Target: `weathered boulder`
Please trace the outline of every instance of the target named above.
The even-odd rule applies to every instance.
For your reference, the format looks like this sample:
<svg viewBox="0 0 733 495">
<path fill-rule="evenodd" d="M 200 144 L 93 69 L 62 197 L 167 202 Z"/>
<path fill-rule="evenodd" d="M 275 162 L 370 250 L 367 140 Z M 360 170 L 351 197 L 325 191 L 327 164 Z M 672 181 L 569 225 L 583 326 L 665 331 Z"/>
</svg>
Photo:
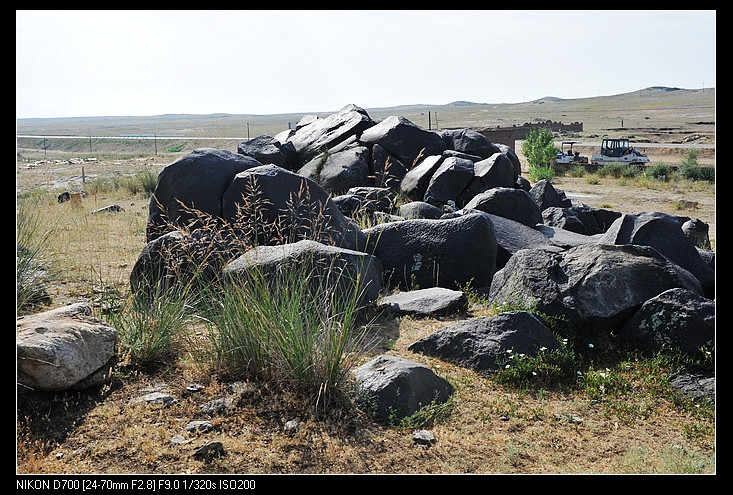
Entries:
<svg viewBox="0 0 733 495">
<path fill-rule="evenodd" d="M 502 304 L 520 301 L 529 305 L 535 304 L 538 311 L 554 316 L 565 317 L 572 328 L 579 333 L 592 336 L 607 334 L 618 329 L 648 300 L 671 288 L 684 288 L 702 295 L 702 287 L 694 276 L 650 247 L 635 245 L 617 245 L 592 243 L 557 252 L 542 248 L 527 249 L 516 252 L 502 269 L 493 276 L 488 298 L 491 303 Z"/>
<path fill-rule="evenodd" d="M 274 165 L 261 165 L 236 175 L 222 197 L 222 217 L 235 227 L 238 235 L 256 239 L 255 245 L 268 245 L 288 243 L 308 239 L 349 249 L 363 251 L 365 238 L 364 234 L 352 220 L 344 216 L 325 190 L 313 180 Z"/>
<path fill-rule="evenodd" d="M 379 259 L 365 253 L 322 244 L 312 240 L 303 240 L 295 243 L 272 246 L 259 246 L 247 251 L 226 265 L 222 271 L 229 277 L 246 277 L 251 274 L 262 275 L 276 283 L 278 275 L 282 274 L 285 269 L 294 269 L 304 277 L 319 284 L 321 288 L 337 290 L 337 299 L 345 303 L 355 297 L 359 307 L 375 302 L 382 288 L 382 266 Z"/>
<path fill-rule="evenodd" d="M 423 201 L 429 183 L 435 171 L 438 169 L 445 157 L 442 155 L 438 154 L 428 156 L 422 159 L 405 174 L 400 184 L 400 193 L 405 197 L 413 201 Z"/>
<path fill-rule="evenodd" d="M 402 162 L 396 157 L 392 155 L 379 144 L 374 144 L 371 149 L 371 155 L 372 159 L 371 168 L 373 175 L 373 183 L 379 187 L 386 187 L 398 192 L 402 180 L 412 164 L 407 165 Z"/>
<path fill-rule="evenodd" d="M 554 187 L 551 182 L 545 179 L 541 179 L 530 189 L 529 193 L 533 198 L 542 212 L 547 208 L 551 207 L 566 208 L 572 206 L 572 203 L 570 199 L 566 197 L 564 191 L 559 190 Z"/>
<path fill-rule="evenodd" d="M 353 104 L 348 104 L 338 111 L 324 118 L 311 118 L 304 122 L 302 118 L 295 131 L 289 138 L 288 142 L 292 143 L 299 157 L 301 164 L 305 164 L 316 156 L 335 147 L 350 138 L 358 135 L 375 124 L 365 110 Z"/>
<path fill-rule="evenodd" d="M 435 403 L 439 404 L 447 401 L 453 393 L 453 386 L 446 380 L 438 376 L 425 365 L 399 357 L 387 355 L 381 355 L 355 369 L 354 375 L 359 393 L 360 400 L 365 408 L 379 420 L 387 421 L 391 418 L 398 419 L 412 415 L 424 407 Z"/>
<path fill-rule="evenodd" d="M 473 198 L 465 205 L 465 209 L 474 209 L 506 218 L 511 219 L 528 226 L 533 227 L 537 224 L 542 222 L 542 213 L 532 197 L 528 192 L 521 189 L 502 187 L 491 189 L 477 195 Z"/>
<path fill-rule="evenodd" d="M 406 219 L 417 219 L 421 218 L 426 219 L 439 219 L 443 214 L 442 209 L 423 201 L 413 201 L 403 204 L 399 208 L 399 214 Z"/>
<path fill-rule="evenodd" d="M 298 174 L 309 178 L 315 181 L 328 192 L 337 195 L 345 193 L 349 188 L 360 186 L 366 186 L 371 184 L 371 174 L 370 167 L 371 157 L 370 150 L 364 146 L 352 146 L 339 151 L 322 154 L 316 156 L 298 170 Z"/>
<path fill-rule="evenodd" d="M 426 336 L 408 346 L 409 351 L 434 357 L 478 371 L 487 371 L 497 369 L 514 353 L 535 356 L 542 350 L 555 350 L 560 348 L 561 344 L 550 329 L 534 314 L 524 311 L 511 311 L 487 317 L 476 317 L 458 321 Z"/>
<path fill-rule="evenodd" d="M 86 303 L 78 303 L 43 312 L 16 318 L 17 386 L 27 390 L 53 392 L 69 390 L 80 390 L 101 385 L 107 382 L 111 375 L 111 369 L 115 359 L 115 350 L 118 334 L 116 330 L 92 316 L 92 308 Z"/>
<path fill-rule="evenodd" d="M 586 226 L 575 214 L 572 208 L 564 208 L 552 206 L 542 210 L 542 217 L 544 225 L 555 227 L 586 236 L 590 235 Z"/>
<path fill-rule="evenodd" d="M 461 195 L 460 204 L 465 204 L 476 196 L 490 189 L 500 187 L 511 188 L 515 187 L 518 175 L 513 164 L 506 154 L 499 152 L 474 164 L 474 176 L 466 188 Z"/>
<path fill-rule="evenodd" d="M 492 222 L 482 214 L 469 214 L 445 220 L 433 220 L 423 219 L 407 220 L 378 225 L 364 230 L 368 238 L 368 252 L 378 257 L 382 262 L 385 272 L 385 285 L 392 288 L 418 288 L 441 287 L 459 289 L 470 281 L 475 288 L 489 285 L 495 271 L 497 247 Z"/>
<path fill-rule="evenodd" d="M 468 298 L 463 291 L 454 290 L 438 287 L 394 293 L 383 297 L 379 300 L 377 307 L 390 313 L 420 316 L 443 316 L 468 310 Z"/>
<path fill-rule="evenodd" d="M 444 141 L 447 149 L 450 149 L 469 154 L 478 156 L 484 159 L 501 152 L 500 148 L 496 145 L 487 137 L 472 129 L 465 128 L 461 129 L 443 130 L 440 134 Z"/>
<path fill-rule="evenodd" d="M 218 218 L 222 213 L 222 196 L 237 173 L 263 165 L 252 157 L 227 151 L 210 148 L 199 148 L 168 165 L 159 173 L 156 187 L 150 200 L 148 222 L 146 229 L 147 243 L 177 227 L 197 228 L 202 226 L 197 211 L 211 217 Z"/>
<path fill-rule="evenodd" d="M 682 394 L 695 399 L 705 399 L 716 402 L 716 378 L 714 373 L 682 373 L 669 378 L 670 385 L 675 389 L 679 390 Z"/>
<path fill-rule="evenodd" d="M 697 218 L 685 220 L 682 226 L 683 233 L 689 238 L 695 247 L 705 250 L 710 250 L 711 246 L 709 238 L 709 225 Z"/>
<path fill-rule="evenodd" d="M 439 167 L 434 172 L 429 181 L 423 199 L 424 201 L 437 207 L 441 207 L 451 201 L 455 202 L 459 195 L 474 177 L 474 162 L 468 159 L 449 156 L 443 160 Z"/>
<path fill-rule="evenodd" d="M 411 166 L 421 157 L 441 154 L 446 148 L 441 136 L 435 132 L 423 129 L 401 116 L 390 116 L 375 125 L 363 131 L 359 137 L 360 142 L 369 146 L 378 144 L 403 163 Z"/>
<path fill-rule="evenodd" d="M 133 293 L 150 296 L 161 295 L 182 284 L 199 283 L 207 283 L 216 279 L 227 262 L 249 247 L 249 243 L 229 236 L 227 230 L 215 230 L 202 229 L 190 232 L 177 230 L 169 232 L 147 243 L 139 255 L 130 273 L 130 285 Z"/>
<path fill-rule="evenodd" d="M 495 143 L 501 152 L 507 156 L 513 165 L 515 172 L 518 177 L 521 177 L 522 170 L 521 169 L 521 162 L 519 158 L 514 149 L 504 144 L 499 143 Z M 530 182 L 525 179 L 523 180 L 527 182 L 528 187 Z"/>
<path fill-rule="evenodd" d="M 625 214 L 618 218 L 598 240 L 599 243 L 619 244 L 633 244 L 653 247 L 657 251 L 697 277 L 704 291 L 705 296 L 713 300 L 715 296 L 715 272 L 702 258 L 700 254 L 688 237 L 683 233 L 678 217 L 659 212 L 642 212 L 634 214 Z"/>
<path fill-rule="evenodd" d="M 376 212 L 375 204 L 359 194 L 352 193 L 348 193 L 332 197 L 333 201 L 341 212 L 345 216 L 353 219 L 363 215 L 370 216 Z"/>
<path fill-rule="evenodd" d="M 652 353 L 664 350 L 678 349 L 685 353 L 701 358 L 700 351 L 702 347 L 709 347 L 715 343 L 715 302 L 688 290 L 680 288 L 674 288 L 666 291 L 646 301 L 641 307 L 617 332 L 618 339 L 643 352 Z"/>
<path fill-rule="evenodd" d="M 366 201 L 373 205 L 375 211 L 379 211 L 391 213 L 395 205 L 397 198 L 394 191 L 385 187 L 364 186 L 358 187 L 359 186 L 348 189 L 347 193 L 354 194 L 364 197 Z"/>
<path fill-rule="evenodd" d="M 275 138 L 266 135 L 262 135 L 243 142 L 238 145 L 237 152 L 243 155 L 250 156 L 262 164 L 273 164 L 281 167 L 287 170 L 294 171 L 298 169 L 300 165 L 298 156 L 294 146 L 291 142 L 287 142 L 281 143 Z"/>
</svg>

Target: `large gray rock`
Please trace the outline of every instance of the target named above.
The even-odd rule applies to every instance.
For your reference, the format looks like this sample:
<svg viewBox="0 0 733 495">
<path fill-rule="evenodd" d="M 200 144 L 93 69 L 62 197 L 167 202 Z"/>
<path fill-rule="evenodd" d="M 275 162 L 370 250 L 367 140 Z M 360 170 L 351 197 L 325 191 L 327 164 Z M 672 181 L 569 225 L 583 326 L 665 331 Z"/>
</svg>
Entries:
<svg viewBox="0 0 733 495">
<path fill-rule="evenodd" d="M 419 157 L 441 154 L 446 148 L 444 142 L 438 133 L 423 129 L 401 116 L 390 116 L 361 133 L 359 141 L 369 146 L 378 144 L 403 163 L 409 166 L 413 166 Z"/>
<path fill-rule="evenodd" d="M 295 269 L 310 279 L 320 282 L 322 288 L 333 288 L 338 291 L 338 297 L 344 301 L 355 296 L 360 307 L 375 302 L 382 288 L 382 265 L 378 258 L 365 253 L 326 245 L 311 240 L 303 240 L 296 243 L 273 246 L 258 246 L 246 252 L 226 265 L 223 270 L 225 275 L 232 277 L 245 277 L 253 273 L 264 275 L 275 282 L 284 269 Z"/>
<path fill-rule="evenodd" d="M 528 191 L 538 205 L 541 211 L 543 211 L 547 208 L 551 207 L 564 208 L 571 207 L 572 203 L 570 199 L 566 197 L 564 191 L 558 190 L 547 179 L 541 179 Z"/>
<path fill-rule="evenodd" d="M 44 312 L 16 318 L 17 385 L 24 390 L 55 392 L 69 390 L 80 390 L 104 384 L 109 380 L 115 356 L 115 350 L 118 334 L 116 330 L 93 317 L 91 307 L 86 303 L 78 303 Z"/>
<path fill-rule="evenodd" d="M 222 216 L 237 229 L 238 234 L 256 240 L 251 244 L 260 245 L 284 244 L 307 239 L 363 252 L 365 239 L 363 232 L 353 221 L 344 216 L 325 190 L 313 180 L 273 165 L 262 165 L 237 174 L 223 195 Z"/>
<path fill-rule="evenodd" d="M 263 165 L 252 157 L 227 151 L 210 148 L 199 148 L 168 165 L 159 173 L 156 187 L 150 200 L 148 222 L 146 229 L 146 236 L 148 242 L 178 227 L 196 228 L 201 227 L 199 211 L 215 219 L 222 215 L 222 195 L 229 186 L 235 175 L 247 169 Z"/>
<path fill-rule="evenodd" d="M 676 288 L 664 292 L 646 301 L 641 307 L 621 328 L 617 333 L 618 338 L 639 351 L 651 353 L 666 350 L 678 349 L 697 358 L 702 358 L 699 351 L 704 347 L 711 347 L 715 342 L 715 302 L 688 290 Z"/>
<path fill-rule="evenodd" d="M 488 158 L 495 154 L 501 152 L 500 148 L 496 145 L 487 137 L 474 130 L 465 128 L 461 129 L 445 130 L 440 133 L 446 145 L 446 148 L 465 153 L 478 156 L 484 159 Z"/>
<path fill-rule="evenodd" d="M 599 239 L 598 243 L 623 244 L 632 244 L 650 246 L 695 276 L 702 286 L 706 297 L 713 299 L 715 295 L 715 272 L 703 259 L 691 240 L 686 236 L 681 227 L 678 217 L 658 212 L 644 212 L 633 214 L 625 214 L 618 218 Z"/>
<path fill-rule="evenodd" d="M 438 168 L 433 174 L 428 184 L 424 197 L 424 201 L 437 207 L 441 207 L 451 201 L 455 202 L 457 198 L 474 177 L 474 162 L 465 158 L 451 157 L 447 157 L 442 162 Z"/>
<path fill-rule="evenodd" d="M 434 173 L 440 166 L 445 157 L 442 155 L 438 154 L 428 156 L 422 159 L 405 174 L 400 184 L 400 193 L 409 200 L 416 201 L 423 201 L 429 183 Z"/>
<path fill-rule="evenodd" d="M 318 155 L 303 166 L 298 173 L 315 181 L 328 192 L 337 195 L 342 194 L 352 187 L 367 186 L 372 184 L 370 167 L 371 155 L 369 149 L 364 146 L 352 146 L 337 152 L 330 152 L 324 155 Z"/>
<path fill-rule="evenodd" d="M 292 143 L 300 159 L 300 163 L 305 164 L 321 152 L 328 151 L 350 138 L 357 136 L 363 131 L 374 125 L 374 121 L 369 116 L 365 110 L 353 104 L 345 105 L 340 111 L 323 118 L 314 118 L 296 126 L 296 130 L 289 138 L 288 142 Z"/>
<path fill-rule="evenodd" d="M 466 209 L 475 209 L 513 220 L 528 226 L 533 227 L 537 224 L 542 222 L 542 213 L 532 197 L 528 192 L 522 189 L 500 187 L 491 189 L 477 195 L 468 202 L 465 206 Z"/>
<path fill-rule="evenodd" d="M 399 208 L 399 214 L 406 219 L 439 219 L 443 214 L 443 210 L 435 206 L 423 201 L 412 201 L 402 204 Z"/>
<path fill-rule="evenodd" d="M 464 292 L 438 287 L 433 288 L 421 289 L 403 292 L 399 292 L 382 297 L 379 301 L 378 308 L 393 313 L 420 316 L 443 316 L 468 310 L 468 299 Z"/>
<path fill-rule="evenodd" d="M 691 274 L 650 247 L 635 245 L 615 245 L 592 243 L 557 252 L 541 248 L 521 250 L 515 253 L 503 268 L 494 274 L 489 293 L 489 302 L 499 304 L 522 302 L 529 305 L 536 305 L 537 310 L 552 316 L 563 316 L 576 332 L 588 335 L 602 335 L 619 329 L 648 300 L 671 288 L 685 288 L 702 296 L 702 289 L 698 280 Z"/>
<path fill-rule="evenodd" d="M 403 163 L 396 157 L 392 155 L 379 144 L 374 144 L 371 149 L 371 155 L 372 159 L 371 168 L 374 177 L 373 182 L 378 187 L 386 187 L 398 192 L 402 180 L 409 169 L 409 166 Z"/>
<path fill-rule="evenodd" d="M 461 203 L 465 204 L 479 194 L 483 193 L 488 190 L 499 187 L 514 188 L 518 175 L 510 159 L 504 153 L 495 153 L 489 157 L 474 164 L 474 176 L 466 189 L 461 195 Z"/>
<path fill-rule="evenodd" d="M 470 214 L 443 220 L 432 220 L 422 219 L 398 221 L 379 225 L 363 230 L 368 238 L 368 252 L 378 257 L 382 262 L 385 272 L 385 285 L 391 288 L 416 288 L 443 287 L 456 290 L 469 283 L 474 287 L 485 287 L 489 285 L 495 271 L 497 247 L 492 222 L 482 214 Z"/>
<path fill-rule="evenodd" d="M 288 142 L 281 143 L 275 138 L 266 135 L 262 135 L 239 144 L 237 150 L 239 154 L 250 156 L 262 164 L 273 164 L 289 170 L 294 171 L 298 169 L 300 165 L 297 153 L 292 143 Z"/>
<path fill-rule="evenodd" d="M 420 339 L 409 346 L 408 350 L 437 358 L 479 371 L 486 371 L 496 369 L 506 360 L 510 358 L 510 353 L 523 354 L 530 356 L 537 356 L 541 349 L 552 350 L 560 349 L 561 345 L 551 330 L 534 314 L 523 311 L 513 311 L 487 317 L 475 317 L 453 323 Z"/>
<path fill-rule="evenodd" d="M 446 380 L 438 376 L 426 366 L 403 358 L 387 355 L 380 355 L 356 369 L 354 374 L 361 402 L 378 420 L 385 421 L 411 416 L 422 408 L 435 403 L 439 404 L 447 401 L 453 393 L 453 386 Z"/>
</svg>

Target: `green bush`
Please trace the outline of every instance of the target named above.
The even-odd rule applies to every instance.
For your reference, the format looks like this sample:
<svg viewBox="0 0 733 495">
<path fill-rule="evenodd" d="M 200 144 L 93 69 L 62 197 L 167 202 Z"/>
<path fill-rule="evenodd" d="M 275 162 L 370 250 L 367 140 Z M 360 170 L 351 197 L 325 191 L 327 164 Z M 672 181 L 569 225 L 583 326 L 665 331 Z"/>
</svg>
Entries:
<svg viewBox="0 0 733 495">
<path fill-rule="evenodd" d="M 659 180 L 664 182 L 668 182 L 673 176 L 673 171 L 672 167 L 664 163 L 658 163 L 649 166 L 645 169 L 644 173 L 644 177 Z"/>
<path fill-rule="evenodd" d="M 529 167 L 528 175 L 531 181 L 536 182 L 542 180 L 552 181 L 555 177 L 556 173 L 554 169 L 551 165 L 543 166 L 538 165 L 534 165 Z"/>
</svg>

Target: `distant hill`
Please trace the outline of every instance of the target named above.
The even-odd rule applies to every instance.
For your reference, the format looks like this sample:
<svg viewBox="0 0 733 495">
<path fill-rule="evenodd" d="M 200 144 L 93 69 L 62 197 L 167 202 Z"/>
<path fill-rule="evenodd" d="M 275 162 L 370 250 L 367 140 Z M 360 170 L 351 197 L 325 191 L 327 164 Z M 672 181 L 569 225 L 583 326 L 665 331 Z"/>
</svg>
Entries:
<svg viewBox="0 0 733 495">
<path fill-rule="evenodd" d="M 549 120 L 565 122 L 583 122 L 587 133 L 601 134 L 611 127 L 647 127 L 680 129 L 689 126 L 690 122 L 713 123 L 712 129 L 696 128 L 695 132 L 714 133 L 715 111 L 715 88 L 688 89 L 660 86 L 654 86 L 642 90 L 616 95 L 574 99 L 565 99 L 549 96 L 526 102 L 510 104 L 492 104 L 458 100 L 442 105 L 414 104 L 382 108 L 364 108 L 374 120 L 379 120 L 392 115 L 401 116 L 426 129 L 506 127 L 539 120 Z M 94 137 L 103 136 L 183 136 L 189 138 L 218 138 L 247 139 L 262 135 L 274 136 L 284 130 L 291 129 L 307 114 L 325 116 L 340 109 L 328 112 L 292 113 L 267 115 L 218 113 L 214 114 L 170 114 L 151 116 L 106 116 L 39 119 L 16 119 L 17 135 Z M 361 106 L 357 100 L 343 105 L 352 104 Z"/>
</svg>

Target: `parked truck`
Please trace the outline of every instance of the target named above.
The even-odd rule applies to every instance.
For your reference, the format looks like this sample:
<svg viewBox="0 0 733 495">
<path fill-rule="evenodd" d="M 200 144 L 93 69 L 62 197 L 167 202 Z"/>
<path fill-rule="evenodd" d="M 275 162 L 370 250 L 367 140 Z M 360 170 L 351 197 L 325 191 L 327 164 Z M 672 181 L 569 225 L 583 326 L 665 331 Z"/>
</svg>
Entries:
<svg viewBox="0 0 733 495">
<path fill-rule="evenodd" d="M 555 160 L 555 164 L 564 165 L 573 165 L 588 164 L 588 158 L 585 156 L 581 156 L 579 152 L 573 151 L 573 145 L 577 143 L 577 141 L 562 141 L 560 149 Z"/>
<path fill-rule="evenodd" d="M 644 154 L 633 148 L 630 144 L 629 140 L 624 138 L 604 138 L 602 142 L 600 153 L 594 153 L 591 158 L 591 164 L 596 165 L 603 165 L 613 163 L 619 163 L 633 165 L 641 165 L 649 163 L 650 159 Z"/>
</svg>

